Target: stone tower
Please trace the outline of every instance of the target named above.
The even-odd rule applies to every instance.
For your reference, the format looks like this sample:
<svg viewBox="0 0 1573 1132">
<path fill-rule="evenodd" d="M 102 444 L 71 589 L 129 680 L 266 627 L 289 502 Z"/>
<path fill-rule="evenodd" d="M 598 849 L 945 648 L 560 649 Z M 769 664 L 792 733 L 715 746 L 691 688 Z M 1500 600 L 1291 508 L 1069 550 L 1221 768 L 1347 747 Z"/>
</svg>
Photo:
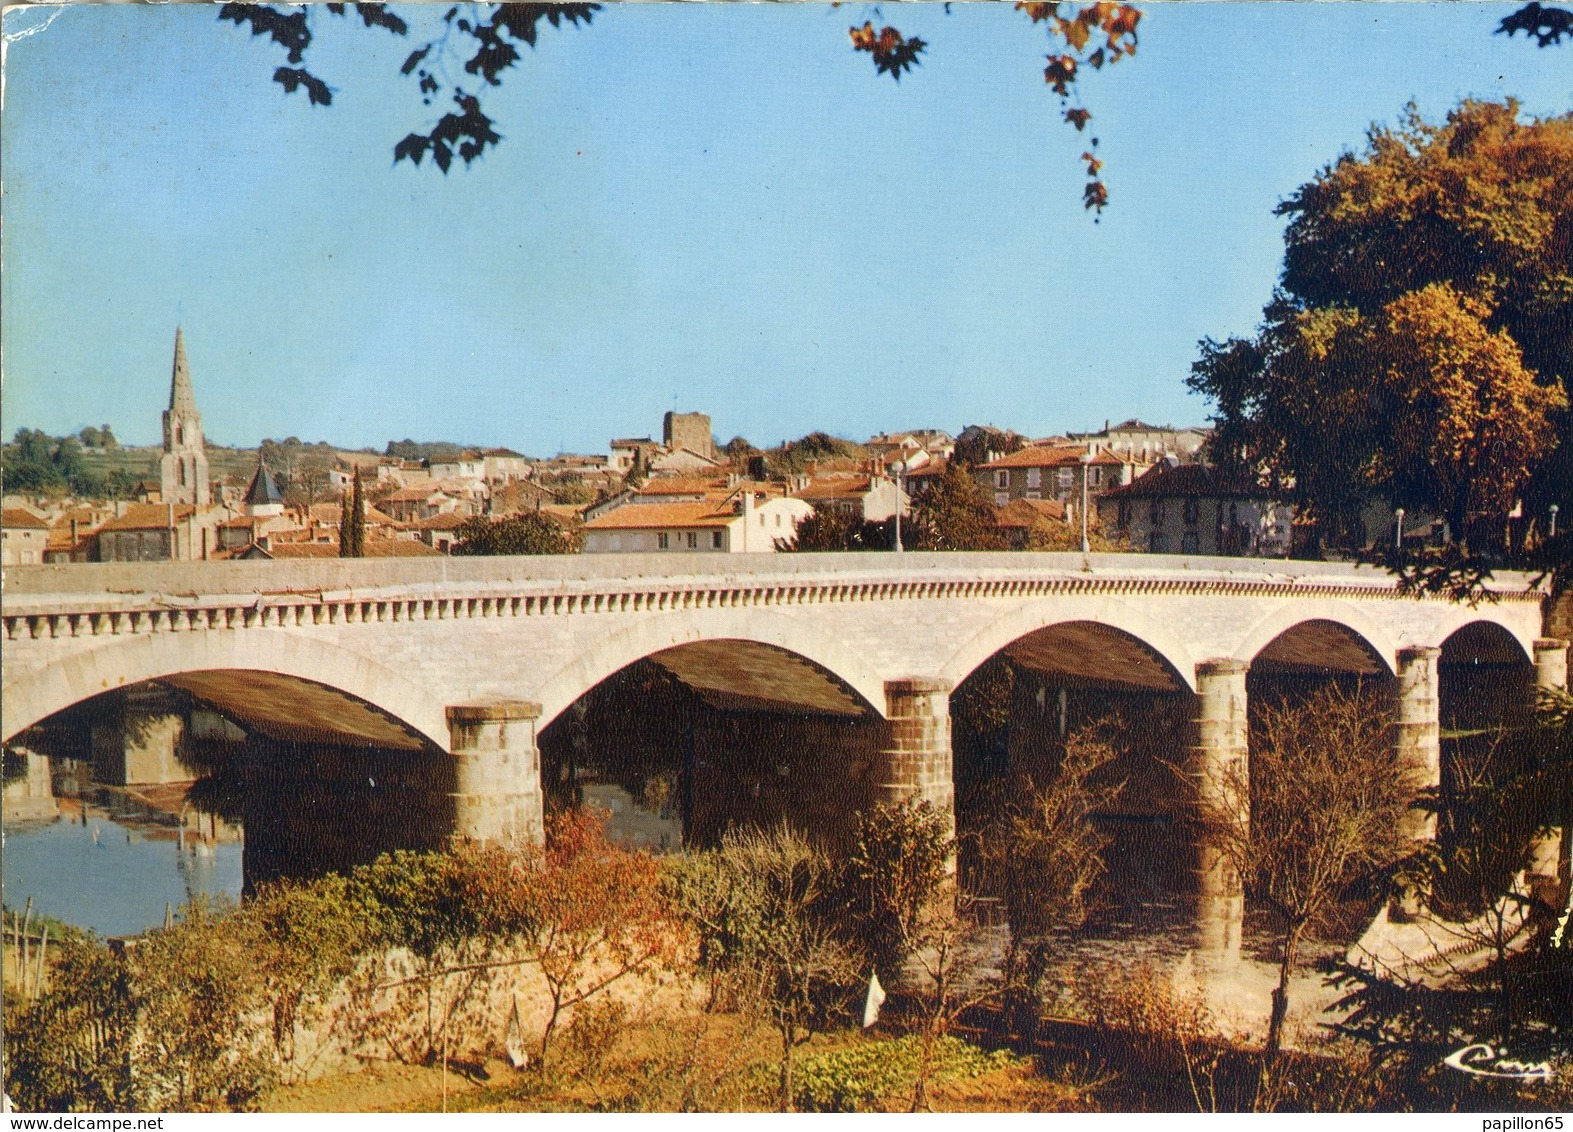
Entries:
<svg viewBox="0 0 1573 1132">
<path fill-rule="evenodd" d="M 713 460 L 716 455 L 709 416 L 702 413 L 679 413 L 668 411 L 663 417 L 663 443 L 668 449 L 686 448 L 690 451 Z"/>
<path fill-rule="evenodd" d="M 195 405 L 182 331 L 177 327 L 169 409 L 163 413 L 163 454 L 160 464 L 162 500 L 166 503 L 185 503 L 204 506 L 210 503 L 209 472 L 200 418 Z"/>
</svg>

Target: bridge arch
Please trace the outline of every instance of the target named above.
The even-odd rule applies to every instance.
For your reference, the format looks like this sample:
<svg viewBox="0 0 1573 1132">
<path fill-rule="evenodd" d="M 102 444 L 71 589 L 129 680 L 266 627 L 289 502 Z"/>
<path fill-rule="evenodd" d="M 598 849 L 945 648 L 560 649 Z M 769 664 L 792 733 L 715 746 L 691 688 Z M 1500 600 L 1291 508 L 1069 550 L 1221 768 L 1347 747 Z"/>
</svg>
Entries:
<svg viewBox="0 0 1573 1132">
<path fill-rule="evenodd" d="M 3 735 L 6 740 L 46 718 L 91 697 L 126 686 L 191 673 L 225 671 L 256 671 L 291 677 L 346 693 L 375 707 L 447 751 L 449 738 L 442 699 L 398 672 L 356 653 L 302 634 L 278 630 L 255 630 L 245 633 L 162 633 L 115 638 L 111 643 L 31 671 L 5 683 L 0 698 L 3 708 Z"/>
<path fill-rule="evenodd" d="M 968 640 L 946 661 L 939 675 L 956 687 L 994 655 L 1023 639 L 1060 626 L 1087 625 L 1109 632 L 1110 639 L 1128 641 L 1153 656 L 1176 686 L 1175 690 L 1195 691 L 1195 658 L 1181 639 L 1152 620 L 1131 604 L 1118 601 L 1104 601 L 1081 615 L 1062 606 L 1035 602 L 1021 603 L 998 617 Z"/>
<path fill-rule="evenodd" d="M 1533 654 L 1513 632 L 1498 622 L 1488 618 L 1478 617 L 1466 621 L 1446 634 L 1439 644 L 1441 651 L 1439 662 L 1445 665 L 1494 665 L 1519 666 L 1533 663 Z"/>
<path fill-rule="evenodd" d="M 1306 626 L 1326 627 L 1346 634 L 1357 647 L 1362 646 L 1380 663 L 1384 676 L 1393 674 L 1398 649 L 1405 643 L 1366 614 L 1353 602 L 1322 598 L 1295 598 L 1286 600 L 1254 623 L 1230 653 L 1233 657 L 1249 664 L 1271 646 Z"/>
<path fill-rule="evenodd" d="M 709 641 L 738 641 L 773 647 L 798 656 L 823 669 L 851 688 L 871 710 L 883 717 L 885 710 L 883 675 L 816 625 L 808 624 L 786 613 L 755 608 L 743 610 L 710 609 L 647 619 L 609 637 L 549 677 L 532 696 L 541 704 L 540 728 L 545 728 L 576 700 L 608 678 L 637 661 L 683 645 Z"/>
</svg>

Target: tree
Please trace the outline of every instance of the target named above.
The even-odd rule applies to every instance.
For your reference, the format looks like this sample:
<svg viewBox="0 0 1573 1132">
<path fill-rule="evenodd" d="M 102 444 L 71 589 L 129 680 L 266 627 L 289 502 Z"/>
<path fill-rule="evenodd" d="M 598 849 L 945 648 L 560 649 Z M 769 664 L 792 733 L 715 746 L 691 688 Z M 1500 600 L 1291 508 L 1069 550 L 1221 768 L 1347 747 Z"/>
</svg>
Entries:
<svg viewBox="0 0 1573 1132">
<path fill-rule="evenodd" d="M 1007 549 L 1006 543 L 997 526 L 994 507 L 984 490 L 959 463 L 951 461 L 942 476 L 917 497 L 911 508 L 910 535 L 904 531 L 903 538 L 912 540 L 908 545 L 920 550 L 937 551 L 969 550 L 974 551 Z"/>
<path fill-rule="evenodd" d="M 1573 219 L 1573 115 L 1520 123 L 1517 104 L 1465 101 L 1440 125 L 1427 124 L 1412 108 L 1399 128 L 1373 127 L 1363 154 L 1346 154 L 1296 191 L 1277 211 L 1289 219 L 1283 275 L 1256 338 L 1204 343 L 1188 384 L 1217 403 L 1214 461 L 1250 471 L 1317 517 L 1333 541 L 1363 542 L 1351 529 L 1354 512 L 1369 499 L 1446 518 L 1459 545 L 1478 553 L 1502 531 L 1506 511 L 1521 497 L 1528 515 L 1539 515 L 1573 483 L 1573 422 L 1564 393 L 1573 354 L 1573 280 L 1565 254 Z"/>
<path fill-rule="evenodd" d="M 1414 846 L 1407 840 L 1404 816 L 1419 789 L 1415 768 L 1396 762 L 1381 708 L 1369 691 L 1348 692 L 1330 683 L 1298 703 L 1259 703 L 1250 724 L 1250 766 L 1234 770 L 1217 783 L 1197 783 L 1200 825 L 1206 837 L 1237 870 L 1248 898 L 1270 912 L 1277 926 L 1280 957 L 1266 1041 L 1269 1060 L 1280 1052 L 1289 1002 L 1289 984 L 1306 937 L 1320 928 L 1357 882 L 1370 881 L 1398 863 Z M 1238 821 L 1240 804 L 1249 798 L 1249 822 Z"/>
<path fill-rule="evenodd" d="M 529 935 L 526 950 L 547 983 L 549 1010 L 539 1044 L 540 1069 L 545 1070 L 553 1036 L 566 1015 L 615 984 L 673 958 L 683 943 L 680 920 L 661 889 L 658 862 L 647 853 L 624 849 L 609 842 L 605 834 L 604 815 L 582 808 L 554 816 L 548 823 L 545 849 L 527 856 L 523 919 Z"/>
<path fill-rule="evenodd" d="M 467 166 L 503 140 L 481 104 L 481 92 L 501 85 L 503 75 L 521 59 L 520 43 L 534 49 L 544 20 L 553 27 L 591 25 L 600 3 L 506 3 L 449 8 L 443 17 L 443 31 L 408 54 L 400 68 L 401 76 L 414 77 L 426 107 L 446 93 L 458 112 L 448 111 L 426 132 L 410 132 L 394 146 L 394 160 L 420 165 L 427 154 L 445 175 L 456 157 Z M 1047 32 L 1051 46 L 1043 79 L 1060 101 L 1061 117 L 1080 134 L 1093 116 L 1079 98 L 1079 76 L 1136 53 L 1141 12 L 1135 5 L 1108 0 L 1091 3 L 1016 3 L 1016 9 Z M 303 65 L 314 37 L 311 9 L 290 9 L 261 4 L 225 3 L 217 18 L 250 28 L 252 36 L 267 36 L 285 51 L 288 65 L 276 68 L 272 78 L 289 94 L 302 90 L 311 105 L 331 106 L 334 88 Z M 889 26 L 877 29 L 868 22 L 848 29 L 853 50 L 869 54 L 877 72 L 897 80 L 917 66 L 928 43 Z M 1109 200 L 1094 135 L 1081 156 L 1088 177 L 1083 189 L 1084 208 L 1100 212 Z M 364 26 L 407 37 L 411 27 L 381 3 L 356 3 L 353 8 Z M 341 18 L 348 14 L 348 4 L 328 3 L 326 13 Z M 461 70 L 479 84 L 449 78 Z"/>
<path fill-rule="evenodd" d="M 575 532 L 566 529 L 550 518 L 535 512 L 527 512 L 499 519 L 477 516 L 462 523 L 455 531 L 458 539 L 451 552 L 456 555 L 550 555 L 578 553 L 579 539 Z"/>
<path fill-rule="evenodd" d="M 811 465 L 823 460 L 838 459 L 862 461 L 868 459 L 869 453 L 862 445 L 816 430 L 797 440 L 783 443 L 776 449 L 767 454 L 770 467 L 780 474 L 805 473 Z"/>
<path fill-rule="evenodd" d="M 901 976 L 905 963 L 922 942 L 927 910 L 942 897 L 955 847 L 948 816 L 925 801 L 876 805 L 860 814 L 837 872 L 833 899 L 845 920 L 848 936 L 868 959 L 886 985 L 894 985 Z"/>
<path fill-rule="evenodd" d="M 885 551 L 894 549 L 894 519 L 878 522 L 860 522 L 854 513 L 839 508 L 825 507 L 811 512 L 798 522 L 791 539 L 776 539 L 776 550 L 786 552 L 829 552 L 874 550 Z"/>
<path fill-rule="evenodd" d="M 1511 37 L 1519 31 L 1536 40 L 1539 47 L 1545 47 L 1560 43 L 1565 35 L 1573 40 L 1573 10 L 1542 5 L 1536 0 L 1530 2 L 1503 19 L 1497 30 L 1498 34 L 1505 33 Z"/>
<path fill-rule="evenodd" d="M 340 530 L 340 557 L 357 558 L 365 556 L 365 507 L 361 476 L 357 466 L 352 477 L 351 491 L 345 495 L 342 508 Z"/>
<path fill-rule="evenodd" d="M 1010 932 L 1003 968 L 1003 989 L 1015 1032 L 1028 1038 L 1036 1032 L 1040 983 L 1047 972 L 1057 934 L 1080 926 L 1088 915 L 1091 887 L 1103 870 L 1101 855 L 1108 839 L 1093 825 L 1093 816 L 1115 799 L 1124 784 L 1102 781 L 1097 772 L 1115 757 L 1115 749 L 1099 737 L 1094 726 L 1068 735 L 1057 765 L 1046 774 L 1019 773 L 1005 786 L 979 839 L 986 889 L 1002 899 Z"/>
<path fill-rule="evenodd" d="M 967 427 L 958 438 L 951 460 L 969 468 L 978 466 L 999 455 L 1005 455 L 1018 451 L 1026 445 L 1026 439 L 1013 431 L 996 429 L 990 426 L 974 426 Z"/>
<path fill-rule="evenodd" d="M 700 960 L 712 976 L 712 999 L 729 998 L 742 1008 L 763 1015 L 778 1032 L 781 1054 L 778 1070 L 778 1102 L 782 1112 L 790 1109 L 794 1095 L 793 1065 L 796 1049 L 826 1025 L 860 978 L 860 958 L 835 929 L 833 899 L 836 883 L 835 869 L 824 854 L 784 826 L 769 830 L 728 831 L 719 850 L 686 855 L 668 872 L 667 885 L 700 937 Z"/>
</svg>

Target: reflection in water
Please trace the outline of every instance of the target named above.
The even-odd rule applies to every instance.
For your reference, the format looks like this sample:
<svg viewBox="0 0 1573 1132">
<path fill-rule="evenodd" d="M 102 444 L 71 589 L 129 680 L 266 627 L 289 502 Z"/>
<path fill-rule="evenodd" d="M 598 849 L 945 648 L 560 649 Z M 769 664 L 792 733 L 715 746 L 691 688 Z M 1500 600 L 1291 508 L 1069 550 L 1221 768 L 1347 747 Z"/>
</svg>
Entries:
<svg viewBox="0 0 1573 1132">
<path fill-rule="evenodd" d="M 84 794 L 59 796 L 59 818 L 44 822 L 6 822 L 3 856 L 0 860 L 0 887 L 6 907 L 21 908 L 31 896 L 39 913 L 106 935 L 132 935 L 163 923 L 167 904 L 176 909 L 197 896 L 238 899 L 242 885 L 242 849 L 237 835 L 220 825 L 216 843 L 197 835 L 183 836 L 171 821 L 156 822 L 145 809 L 139 817 L 123 799 L 97 787 Z"/>
</svg>

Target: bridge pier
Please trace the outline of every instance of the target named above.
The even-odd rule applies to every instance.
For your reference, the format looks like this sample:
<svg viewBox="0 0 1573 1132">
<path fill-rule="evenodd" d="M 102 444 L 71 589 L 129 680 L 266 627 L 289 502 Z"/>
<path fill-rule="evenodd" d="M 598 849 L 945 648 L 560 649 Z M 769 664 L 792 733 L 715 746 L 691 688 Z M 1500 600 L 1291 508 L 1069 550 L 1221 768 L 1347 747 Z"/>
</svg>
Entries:
<svg viewBox="0 0 1573 1132">
<path fill-rule="evenodd" d="M 1552 907 L 1566 907 L 1567 903 L 1560 888 L 1571 871 L 1565 862 L 1563 827 L 1554 827 L 1532 843 L 1527 879 L 1532 892 Z M 1568 641 L 1555 638 L 1543 638 L 1533 641 L 1536 689 L 1566 690 L 1568 686 Z"/>
<path fill-rule="evenodd" d="M 1249 789 L 1248 712 L 1246 681 L 1247 663 L 1230 657 L 1205 661 L 1197 665 L 1197 700 L 1196 741 L 1189 770 L 1194 783 L 1198 802 L 1203 809 L 1245 827 L 1249 824 Z M 1196 900 L 1194 920 L 1200 951 L 1237 957 L 1241 946 L 1244 912 L 1244 894 L 1240 874 L 1221 846 L 1204 831 L 1196 847 Z"/>
<path fill-rule="evenodd" d="M 1408 767 L 1414 776 L 1414 792 L 1439 789 L 1441 781 L 1440 714 L 1438 661 L 1442 650 L 1431 646 L 1415 646 L 1398 649 L 1394 703 L 1395 756 L 1400 766 Z M 1415 841 L 1432 840 L 1436 834 L 1436 815 L 1410 808 L 1403 819 L 1406 838 Z"/>
<path fill-rule="evenodd" d="M 927 801 L 946 817 L 953 831 L 955 822 L 952 742 L 949 698 L 952 686 L 948 680 L 923 677 L 909 677 L 884 682 L 890 742 L 879 749 L 873 769 L 874 801 L 893 804 L 909 801 Z"/>
<path fill-rule="evenodd" d="M 446 711 L 455 766 L 454 835 L 461 838 L 508 843 L 541 843 L 544 838 L 543 801 L 536 730 L 542 707 L 538 703 L 519 701 L 498 702 L 449 706 Z"/>
<path fill-rule="evenodd" d="M 1567 690 L 1569 641 L 1554 638 L 1541 638 L 1533 642 L 1537 687 Z"/>
</svg>

